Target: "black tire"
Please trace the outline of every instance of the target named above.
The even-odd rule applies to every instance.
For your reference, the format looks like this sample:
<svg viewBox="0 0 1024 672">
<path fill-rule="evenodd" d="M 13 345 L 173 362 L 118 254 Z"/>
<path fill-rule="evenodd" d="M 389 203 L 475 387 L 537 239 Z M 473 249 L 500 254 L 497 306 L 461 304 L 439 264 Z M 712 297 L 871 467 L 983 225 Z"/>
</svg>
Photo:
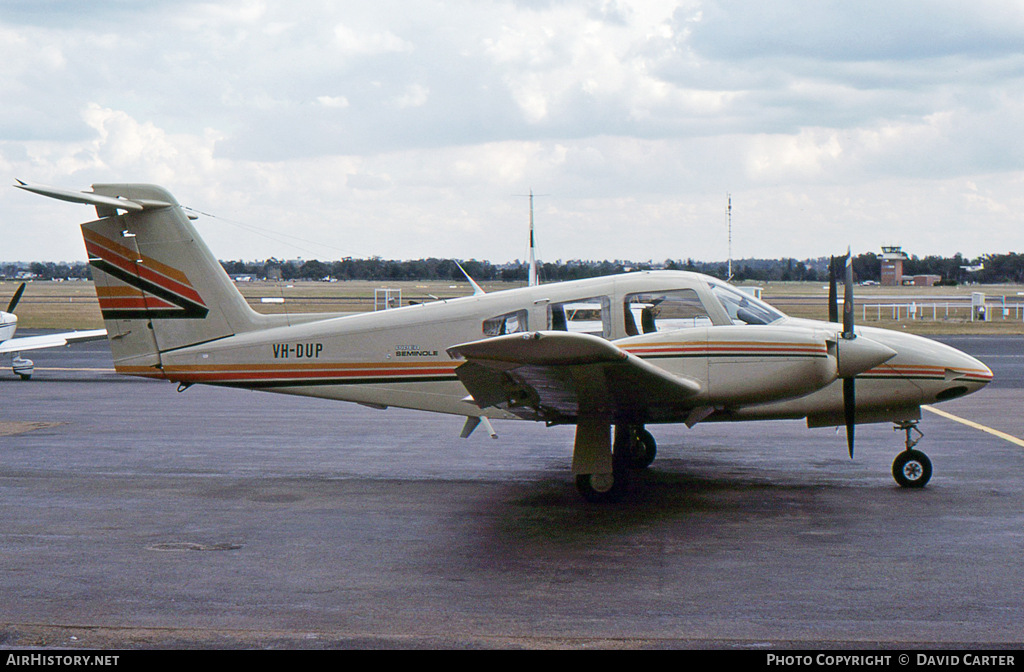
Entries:
<svg viewBox="0 0 1024 672">
<path fill-rule="evenodd" d="M 643 469 L 649 467 L 653 462 L 656 456 L 657 450 L 656 442 L 653 436 L 650 432 L 644 429 L 640 429 L 637 433 L 633 447 L 634 449 L 632 463 L 633 468 Z"/>
<path fill-rule="evenodd" d="M 621 501 L 627 492 L 629 484 L 629 470 L 617 469 L 611 474 L 581 474 L 576 476 L 576 485 L 579 492 L 586 501 L 597 504 L 607 504 Z"/>
<path fill-rule="evenodd" d="M 905 450 L 896 457 L 893 463 L 892 473 L 894 478 L 899 485 L 906 488 L 923 488 L 930 480 L 932 473 L 932 466 L 929 458 L 922 452 L 915 450 Z"/>
<path fill-rule="evenodd" d="M 649 467 L 656 457 L 657 447 L 654 437 L 640 425 L 616 425 L 615 432 L 614 453 L 613 457 L 617 468 L 624 468 L 643 469 Z"/>
</svg>

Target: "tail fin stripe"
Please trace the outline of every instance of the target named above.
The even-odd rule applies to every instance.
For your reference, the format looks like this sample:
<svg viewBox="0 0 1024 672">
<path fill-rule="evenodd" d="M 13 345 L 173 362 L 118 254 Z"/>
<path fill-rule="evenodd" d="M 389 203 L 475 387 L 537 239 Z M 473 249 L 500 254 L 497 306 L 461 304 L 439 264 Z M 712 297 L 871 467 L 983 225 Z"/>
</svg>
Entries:
<svg viewBox="0 0 1024 672">
<path fill-rule="evenodd" d="M 99 300 L 101 311 L 133 309 L 175 309 L 175 306 L 167 302 L 152 296 L 146 296 L 137 298 L 103 299 Z"/>
<path fill-rule="evenodd" d="M 172 319 L 200 319 L 205 318 L 209 311 L 205 305 L 196 303 L 156 284 L 149 282 L 102 259 L 90 259 L 90 265 L 107 274 L 129 285 L 160 298 L 181 308 L 164 312 L 160 311 L 134 310 L 102 310 L 104 319 L 144 319 L 149 318 Z"/>
<path fill-rule="evenodd" d="M 124 246 L 89 229 L 83 227 L 83 235 L 88 249 L 90 243 L 107 250 L 120 257 L 130 260 L 138 258 L 139 252 Z M 141 256 L 146 266 L 184 285 L 191 285 L 185 274 L 177 269 L 162 263 L 146 255 Z"/>
<path fill-rule="evenodd" d="M 181 283 L 160 273 L 155 272 L 145 265 L 146 259 L 142 258 L 142 266 L 134 261 L 92 244 L 87 243 L 86 247 L 90 255 L 90 264 L 99 267 L 101 263 L 111 267 L 115 267 L 128 276 L 136 278 L 149 285 L 159 287 L 186 300 L 205 307 L 204 303 L 199 295 L 190 285 Z M 161 295 L 126 279 L 120 276 L 116 276 L 129 284 L 158 295 Z"/>
</svg>

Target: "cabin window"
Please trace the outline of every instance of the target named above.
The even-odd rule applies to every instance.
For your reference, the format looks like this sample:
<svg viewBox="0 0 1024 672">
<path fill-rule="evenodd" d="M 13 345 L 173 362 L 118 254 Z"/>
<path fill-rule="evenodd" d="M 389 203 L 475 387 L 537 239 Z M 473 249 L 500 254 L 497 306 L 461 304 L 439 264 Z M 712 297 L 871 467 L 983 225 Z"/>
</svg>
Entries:
<svg viewBox="0 0 1024 672">
<path fill-rule="evenodd" d="M 734 324 L 741 324 L 758 325 L 769 324 L 785 316 L 768 305 L 745 293 L 723 284 L 711 283 L 711 290 L 718 299 Z"/>
<path fill-rule="evenodd" d="M 609 297 L 590 297 L 567 302 L 548 304 L 548 329 L 554 331 L 567 331 L 577 333 L 585 333 L 606 338 L 610 338 L 611 330 L 610 308 L 611 304 Z"/>
<path fill-rule="evenodd" d="M 694 289 L 670 290 L 630 294 L 626 296 L 624 308 L 625 330 L 628 336 L 703 326 L 711 326 L 713 323 L 698 295 Z"/>
<path fill-rule="evenodd" d="M 528 313 L 525 309 L 516 311 L 493 317 L 483 321 L 483 333 L 487 336 L 497 336 L 528 331 Z"/>
</svg>

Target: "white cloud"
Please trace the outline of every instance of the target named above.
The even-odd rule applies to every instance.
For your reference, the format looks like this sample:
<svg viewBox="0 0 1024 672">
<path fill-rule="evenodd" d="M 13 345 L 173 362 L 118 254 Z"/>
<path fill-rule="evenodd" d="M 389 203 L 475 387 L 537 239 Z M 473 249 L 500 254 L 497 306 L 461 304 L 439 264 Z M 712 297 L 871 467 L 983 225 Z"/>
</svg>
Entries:
<svg viewBox="0 0 1024 672">
<path fill-rule="evenodd" d="M 318 96 L 316 99 L 319 104 L 325 107 L 334 108 L 344 108 L 349 107 L 349 102 L 347 98 L 343 96 Z"/>
<path fill-rule="evenodd" d="M 339 49 L 345 54 L 372 55 L 390 53 L 410 52 L 414 49 L 412 43 L 402 39 L 389 31 L 368 33 L 339 24 L 334 28 L 335 41 Z"/>
<path fill-rule="evenodd" d="M 279 241 L 238 235 L 224 223 L 202 222 L 216 252 L 229 257 L 379 255 L 402 257 L 449 255 L 503 260 L 524 256 L 525 193 L 534 188 L 542 249 L 549 258 L 724 258 L 724 193 L 734 194 L 737 255 L 816 256 L 834 251 L 832 231 L 862 250 L 896 238 L 917 253 L 976 253 L 1020 248 L 1024 146 L 1012 141 L 1024 121 L 1024 60 L 1019 51 L 1023 11 L 1013 3 L 839 4 L 792 0 L 760 6 L 723 0 L 452 3 L 444 0 L 363 4 L 229 0 L 217 3 L 118 3 L 118 9 L 23 4 L 0 15 L 0 170 L 23 179 L 82 189 L 96 181 L 154 181 L 205 212 L 323 241 L 323 250 L 290 251 Z M 83 213 L 9 189 L 0 193 L 5 258 L 79 258 L 82 250 L 73 229 L 53 227 Z M 987 233 L 964 240 L 968 224 Z"/>
<path fill-rule="evenodd" d="M 394 104 L 400 108 L 411 108 L 420 107 L 426 104 L 429 98 L 430 91 L 428 87 L 418 84 L 413 84 L 408 87 L 403 94 L 394 100 Z"/>
</svg>

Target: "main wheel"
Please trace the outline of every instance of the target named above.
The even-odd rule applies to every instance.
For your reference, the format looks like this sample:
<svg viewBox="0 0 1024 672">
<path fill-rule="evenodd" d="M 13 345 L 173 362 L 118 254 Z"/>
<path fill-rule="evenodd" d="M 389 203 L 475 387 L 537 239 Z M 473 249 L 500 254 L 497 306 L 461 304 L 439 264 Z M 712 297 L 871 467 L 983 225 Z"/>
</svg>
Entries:
<svg viewBox="0 0 1024 672">
<path fill-rule="evenodd" d="M 657 450 L 656 441 L 649 431 L 641 428 L 636 435 L 636 439 L 633 445 L 633 456 L 632 463 L 635 468 L 647 468 L 652 464 L 656 456 Z"/>
<path fill-rule="evenodd" d="M 600 504 L 618 502 L 625 496 L 629 483 L 629 471 L 625 469 L 617 469 L 611 474 L 581 474 L 576 476 L 576 485 L 579 492 L 588 502 Z"/>
<path fill-rule="evenodd" d="M 900 453 L 894 460 L 892 471 L 895 480 L 900 486 L 910 488 L 922 488 L 928 483 L 932 474 L 932 466 L 929 458 L 923 452 L 909 449 Z"/>
<path fill-rule="evenodd" d="M 654 437 L 640 425 L 617 425 L 615 431 L 614 458 L 618 467 L 627 467 L 637 469 L 643 469 L 649 467 L 656 457 L 657 447 Z"/>
</svg>

